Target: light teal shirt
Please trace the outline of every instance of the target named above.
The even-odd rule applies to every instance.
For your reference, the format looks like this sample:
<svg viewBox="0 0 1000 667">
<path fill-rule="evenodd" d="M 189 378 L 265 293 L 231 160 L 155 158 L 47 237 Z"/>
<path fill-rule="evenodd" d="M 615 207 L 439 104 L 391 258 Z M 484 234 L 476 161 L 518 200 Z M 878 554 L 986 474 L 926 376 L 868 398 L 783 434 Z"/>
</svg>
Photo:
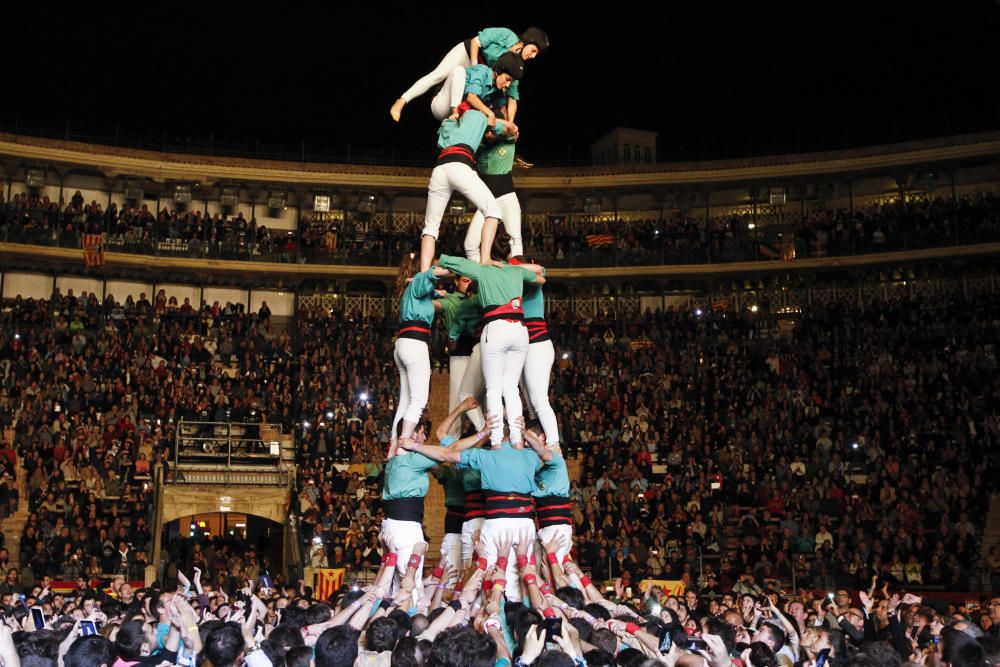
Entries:
<svg viewBox="0 0 1000 667">
<path fill-rule="evenodd" d="M 476 94 L 490 109 L 506 105 L 506 93 L 495 86 L 493 70 L 485 65 L 473 65 L 466 68 L 465 94 Z"/>
<path fill-rule="evenodd" d="M 400 306 L 400 321 L 411 321 L 418 320 L 432 324 L 435 312 L 433 302 L 435 279 L 432 268 L 425 272 L 416 274 L 403 293 Z"/>
<path fill-rule="evenodd" d="M 387 461 L 385 468 L 385 479 L 382 494 L 382 500 L 394 500 L 402 498 L 420 498 L 425 496 L 429 488 L 429 480 L 427 472 L 439 463 L 419 453 L 412 452 L 404 455 L 397 455 Z"/>
<path fill-rule="evenodd" d="M 568 497 L 570 492 L 570 485 L 566 463 L 563 457 L 553 452 L 550 461 L 544 463 L 536 475 L 537 489 L 533 495 L 537 497 L 546 497 L 551 496 Z"/>
<path fill-rule="evenodd" d="M 474 449 L 466 450 L 461 453 L 461 466 L 480 470 L 481 485 L 484 490 L 519 493 L 529 495 L 536 490 L 535 474 L 541 463 L 536 454 L 530 449 L 515 449 L 505 442 L 500 449 Z"/>
<path fill-rule="evenodd" d="M 485 115 L 474 108 L 465 112 L 459 120 L 447 120 L 443 121 L 438 131 L 438 147 L 442 149 L 458 145 L 468 146 L 475 153 L 482 142 L 484 134 L 488 126 L 488 121 Z M 496 119 L 495 132 L 502 135 L 506 127 L 502 120 Z"/>
<path fill-rule="evenodd" d="M 522 300 L 522 305 L 523 313 L 525 318 L 544 318 L 545 310 L 544 306 L 543 285 L 537 285 L 532 283 L 524 285 Z"/>
<path fill-rule="evenodd" d="M 481 55 L 491 69 L 498 58 L 511 49 L 521 40 L 518 35 L 509 29 L 500 27 L 482 29 L 478 35 Z M 518 82 L 514 81 L 508 90 L 507 96 L 519 101 Z"/>
</svg>

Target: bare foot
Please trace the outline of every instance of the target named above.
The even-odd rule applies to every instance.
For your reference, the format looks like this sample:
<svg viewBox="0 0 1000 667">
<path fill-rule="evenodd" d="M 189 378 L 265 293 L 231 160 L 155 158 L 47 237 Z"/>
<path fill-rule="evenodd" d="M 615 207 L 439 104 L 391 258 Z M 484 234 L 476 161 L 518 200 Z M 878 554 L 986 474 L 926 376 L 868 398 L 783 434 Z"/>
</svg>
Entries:
<svg viewBox="0 0 1000 667">
<path fill-rule="evenodd" d="M 402 110 L 406 103 L 404 99 L 400 98 L 395 101 L 390 110 L 390 115 L 394 121 L 399 122 L 401 117 Z"/>
</svg>

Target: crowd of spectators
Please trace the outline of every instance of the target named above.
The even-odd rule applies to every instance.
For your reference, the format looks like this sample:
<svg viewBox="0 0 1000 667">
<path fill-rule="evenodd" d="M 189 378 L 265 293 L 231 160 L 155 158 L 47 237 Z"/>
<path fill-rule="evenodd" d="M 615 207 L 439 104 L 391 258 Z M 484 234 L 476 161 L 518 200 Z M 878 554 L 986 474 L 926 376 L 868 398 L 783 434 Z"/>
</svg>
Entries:
<svg viewBox="0 0 1000 667">
<path fill-rule="evenodd" d="M 1000 199 L 993 192 L 981 192 L 957 198 L 909 196 L 903 200 L 844 209 L 811 209 L 803 212 L 793 205 L 779 215 L 762 209 L 757 216 L 748 212 L 708 218 L 693 212 L 675 211 L 664 217 L 645 219 L 619 218 L 595 220 L 587 216 L 551 215 L 541 222 L 524 222 L 523 235 L 527 250 L 545 263 L 564 266 L 595 266 L 746 261 L 863 254 L 1000 240 Z M 0 207 L 0 226 L 9 240 L 79 247 L 81 232 L 108 232 L 108 248 L 135 252 L 281 261 L 394 265 L 400 253 L 411 248 L 423 225 L 415 219 L 400 229 L 397 224 L 376 223 L 372 214 L 352 211 L 336 220 L 324 220 L 312 214 L 303 215 L 298 233 L 272 230 L 237 211 L 230 215 L 203 213 L 199 210 L 163 209 L 154 213 L 147 205 L 118 207 L 114 202 L 105 211 L 97 201 L 86 202 L 78 191 L 64 207 L 46 197 L 20 192 Z M 444 224 L 439 242 L 440 251 L 462 255 L 465 224 Z"/>
<path fill-rule="evenodd" d="M 447 562 L 417 573 L 428 544 L 418 543 L 402 577 L 397 572 L 397 554 L 388 551 L 375 561 L 373 583 L 365 586 L 343 586 L 328 597 L 317 597 L 309 586 L 256 575 L 248 568 L 216 582 L 203 581 L 205 561 L 199 558 L 149 587 L 134 590 L 119 576 L 106 589 L 95 589 L 83 580 L 68 594 L 54 593 L 44 580 L 31 588 L 0 584 L 0 665 L 7 667 L 105 667 L 133 665 L 210 665 L 214 667 L 512 667 L 909 667 L 926 664 L 956 667 L 993 667 L 1000 664 L 1000 597 L 984 598 L 988 612 L 982 613 L 978 602 L 955 604 L 899 591 L 886 582 L 854 591 L 840 589 L 828 596 L 689 589 L 672 594 L 660 586 L 609 591 L 598 586 L 569 555 L 560 561 L 553 547 L 524 541 L 516 545 L 517 574 L 525 602 L 507 602 L 503 568 L 482 561 L 463 573 Z"/>
<path fill-rule="evenodd" d="M 861 587 L 875 574 L 899 585 L 940 587 L 955 590 L 993 590 L 1000 582 L 997 557 L 983 558 L 980 547 L 990 492 L 996 489 L 998 424 L 995 341 L 1000 339 L 1000 306 L 995 300 L 877 300 L 861 308 L 839 303 L 805 309 L 789 336 L 760 337 L 760 313 L 656 312 L 633 321 L 549 321 L 560 355 L 550 385 L 565 443 L 583 454 L 583 478 L 574 486 L 580 561 L 607 579 L 624 575 L 633 582 L 649 576 L 694 582 L 712 577 L 725 589 L 741 582 L 783 582 L 818 588 Z M 654 464 L 664 464 L 663 474 L 654 473 Z"/>
<path fill-rule="evenodd" d="M 73 579 L 77 576 L 118 573 L 139 579 L 149 558 L 152 466 L 171 467 L 175 432 L 180 420 L 244 421 L 248 412 L 259 408 L 271 422 L 292 429 L 292 363 L 289 333 L 273 331 L 266 303 L 257 314 L 246 314 L 241 305 L 215 303 L 198 309 L 160 291 L 151 302 L 145 295 L 121 303 L 109 294 L 102 302 L 96 294 L 66 292 L 49 299 L 5 299 L 0 320 L 0 426 L 9 432 L 27 475 L 29 517 L 20 542 L 20 581 L 29 584 L 45 577 Z"/>
</svg>

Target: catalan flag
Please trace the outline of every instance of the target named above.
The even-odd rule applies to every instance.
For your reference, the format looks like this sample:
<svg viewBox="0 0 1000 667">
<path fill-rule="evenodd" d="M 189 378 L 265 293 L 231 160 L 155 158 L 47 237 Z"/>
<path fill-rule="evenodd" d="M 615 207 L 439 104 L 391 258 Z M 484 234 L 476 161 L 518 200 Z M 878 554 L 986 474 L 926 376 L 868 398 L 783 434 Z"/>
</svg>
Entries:
<svg viewBox="0 0 1000 667">
<path fill-rule="evenodd" d="M 615 241 L 614 235 L 610 233 L 605 233 L 601 234 L 593 234 L 585 236 L 589 247 L 594 248 L 614 245 Z"/>
<path fill-rule="evenodd" d="M 83 234 L 83 247 L 85 263 L 87 267 L 97 266 L 101 266 L 105 264 L 103 245 L 103 234 Z"/>
<path fill-rule="evenodd" d="M 314 592 L 315 599 L 320 600 L 329 600 L 334 593 L 336 593 L 343 583 L 345 571 L 343 568 L 320 568 L 316 570 Z"/>
</svg>

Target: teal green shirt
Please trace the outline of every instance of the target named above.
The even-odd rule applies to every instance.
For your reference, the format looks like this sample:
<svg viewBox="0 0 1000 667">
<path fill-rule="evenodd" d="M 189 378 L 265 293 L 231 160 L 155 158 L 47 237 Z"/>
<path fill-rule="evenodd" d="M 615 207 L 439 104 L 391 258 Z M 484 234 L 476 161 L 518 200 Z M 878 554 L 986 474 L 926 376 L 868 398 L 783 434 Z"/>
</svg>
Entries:
<svg viewBox="0 0 1000 667">
<path fill-rule="evenodd" d="M 505 175 L 512 172 L 515 155 L 515 141 L 513 137 L 490 144 L 485 142 L 477 154 L 477 168 L 480 174 L 487 175 Z"/>
<path fill-rule="evenodd" d="M 535 473 L 540 466 L 540 458 L 530 449 L 515 449 L 506 441 L 500 449 L 474 449 L 466 450 L 461 453 L 461 466 L 479 470 L 482 489 L 503 492 L 511 492 L 531 495 L 536 491 Z"/>
<path fill-rule="evenodd" d="M 417 320 L 432 323 L 435 312 L 433 302 L 435 278 L 433 274 L 433 267 L 427 271 L 415 275 L 403 293 L 400 306 L 400 321 L 412 321 Z"/>
<path fill-rule="evenodd" d="M 420 498 L 425 496 L 429 488 L 429 480 L 427 472 L 439 463 L 419 453 L 412 452 L 404 455 L 397 455 L 387 461 L 385 468 L 385 479 L 382 494 L 382 500 L 394 500 L 402 498 Z"/>
<path fill-rule="evenodd" d="M 460 303 L 456 314 L 450 325 L 448 325 L 448 336 L 450 340 L 458 340 L 462 334 L 475 335 L 475 331 L 482 317 L 482 310 L 478 294 L 476 294 Z"/>
<path fill-rule="evenodd" d="M 494 73 L 492 69 L 484 65 L 473 65 L 466 68 L 466 78 L 464 92 L 467 95 L 471 93 L 479 97 L 486 105 L 492 109 L 506 105 L 506 93 L 495 86 Z"/>
<path fill-rule="evenodd" d="M 502 267 L 484 266 L 461 257 L 442 255 L 439 262 L 441 266 L 461 275 L 465 275 L 477 281 L 478 295 L 484 308 L 509 304 L 514 299 L 522 297 L 525 283 L 533 283 L 536 279 L 536 274 L 519 266 L 506 264 Z"/>
<path fill-rule="evenodd" d="M 444 503 L 446 507 L 455 507 L 464 505 L 466 496 L 463 480 L 462 471 L 456 467 L 451 465 L 443 465 L 439 476 L 439 480 L 443 487 L 444 491 L 445 499 Z M 458 439 L 453 436 L 447 436 L 440 441 L 440 446 L 447 447 L 454 443 Z"/>
<path fill-rule="evenodd" d="M 537 489 L 533 495 L 537 497 L 546 497 L 551 496 L 568 497 L 570 492 L 570 485 L 566 463 L 562 456 L 553 452 L 550 461 L 544 463 L 536 475 Z"/>
<path fill-rule="evenodd" d="M 459 120 L 447 120 L 443 121 L 438 131 L 438 148 L 443 149 L 458 145 L 466 145 L 475 153 L 481 144 L 485 132 L 488 126 L 488 121 L 485 115 L 476 109 L 470 109 L 463 114 Z M 506 127 L 502 120 L 496 119 L 495 132 L 502 135 Z"/>
<path fill-rule="evenodd" d="M 493 67 L 497 59 L 516 45 L 520 40 L 519 36 L 509 29 L 500 27 L 485 28 L 477 35 L 480 45 L 480 52 L 489 67 Z M 514 81 L 508 90 L 507 95 L 513 99 L 520 100 L 517 88 L 519 82 Z"/>
<path fill-rule="evenodd" d="M 543 285 L 529 284 L 524 286 L 522 301 L 522 305 L 523 313 L 525 318 L 544 318 L 545 310 L 544 306 Z"/>
</svg>

